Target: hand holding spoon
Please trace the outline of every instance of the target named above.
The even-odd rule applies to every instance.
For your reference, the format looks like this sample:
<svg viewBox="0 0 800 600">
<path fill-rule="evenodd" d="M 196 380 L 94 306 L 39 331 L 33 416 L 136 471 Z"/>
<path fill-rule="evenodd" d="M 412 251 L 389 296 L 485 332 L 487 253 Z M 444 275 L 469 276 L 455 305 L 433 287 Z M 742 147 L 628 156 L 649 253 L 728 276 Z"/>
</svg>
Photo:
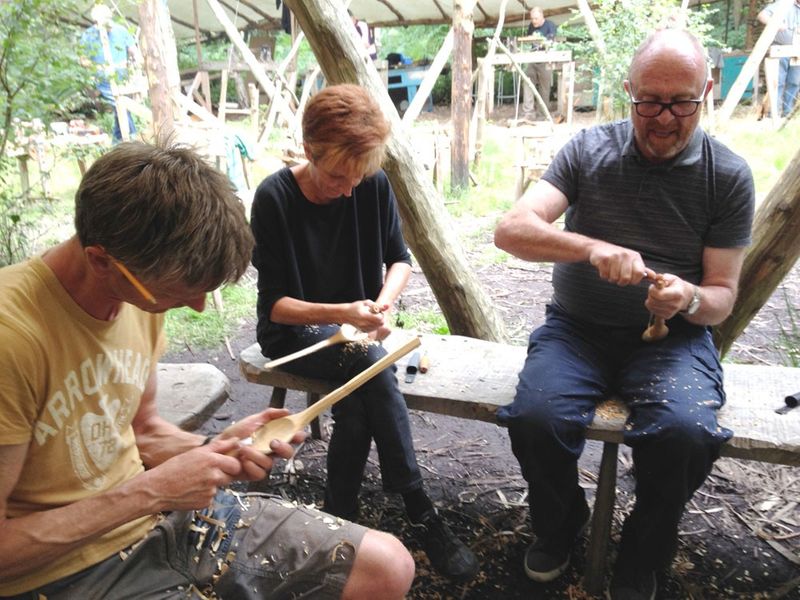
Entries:
<svg viewBox="0 0 800 600">
<path fill-rule="evenodd" d="M 666 326 L 664 318 L 651 314 L 648 326 L 642 335 L 642 340 L 645 342 L 651 342 L 658 341 L 664 338 L 668 335 L 669 331 L 668 327 Z M 655 280 L 655 284 L 658 289 L 663 289 L 666 284 L 662 275 L 656 275 Z"/>
<path fill-rule="evenodd" d="M 347 382 L 312 405 L 300 412 L 267 422 L 252 434 L 252 446 L 268 455 L 272 451 L 268 445 L 273 439 L 289 442 L 296 432 L 300 431 L 327 409 L 385 369 L 390 366 L 403 356 L 421 344 L 419 337 L 413 337 L 407 342 L 382 358 Z"/>
</svg>

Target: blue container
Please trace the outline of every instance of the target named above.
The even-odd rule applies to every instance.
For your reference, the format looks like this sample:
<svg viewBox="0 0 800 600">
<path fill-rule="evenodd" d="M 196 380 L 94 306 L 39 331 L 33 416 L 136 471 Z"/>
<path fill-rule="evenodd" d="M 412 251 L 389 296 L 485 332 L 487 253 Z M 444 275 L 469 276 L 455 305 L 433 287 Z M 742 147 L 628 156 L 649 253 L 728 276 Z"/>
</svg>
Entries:
<svg viewBox="0 0 800 600">
<path fill-rule="evenodd" d="M 723 64 L 721 76 L 720 99 L 725 99 L 741 71 L 749 55 L 727 55 L 723 57 Z M 753 82 L 751 77 L 741 99 L 749 99 L 753 94 Z"/>
</svg>

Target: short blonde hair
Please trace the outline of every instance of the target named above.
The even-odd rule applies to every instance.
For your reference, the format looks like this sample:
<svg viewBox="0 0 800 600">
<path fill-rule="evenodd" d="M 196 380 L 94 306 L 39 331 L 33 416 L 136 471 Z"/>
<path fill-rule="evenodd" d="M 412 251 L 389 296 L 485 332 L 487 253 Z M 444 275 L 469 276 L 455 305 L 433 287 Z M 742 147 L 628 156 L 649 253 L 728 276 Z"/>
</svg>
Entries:
<svg viewBox="0 0 800 600">
<path fill-rule="evenodd" d="M 334 167 L 347 165 L 368 175 L 378 170 L 384 158 L 386 142 L 390 133 L 390 124 L 383 114 L 377 102 L 360 86 L 349 84 L 341 84 L 325 88 L 310 100 L 304 112 L 302 121 L 303 137 L 311 161 L 317 163 L 322 162 Z"/>
</svg>

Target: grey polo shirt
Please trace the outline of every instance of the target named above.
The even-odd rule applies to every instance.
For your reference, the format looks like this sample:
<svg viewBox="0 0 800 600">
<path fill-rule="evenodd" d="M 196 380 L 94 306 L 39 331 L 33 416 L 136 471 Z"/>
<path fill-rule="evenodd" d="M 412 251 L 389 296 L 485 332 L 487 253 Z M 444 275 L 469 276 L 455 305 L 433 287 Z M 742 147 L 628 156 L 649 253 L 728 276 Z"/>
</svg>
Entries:
<svg viewBox="0 0 800 600">
<path fill-rule="evenodd" d="M 785 45 L 791 45 L 793 42 L 793 37 L 796 35 L 800 36 L 800 7 L 795 1 L 786 13 L 785 20 L 787 25 L 787 29 L 776 33 L 774 40 L 774 44 Z M 767 6 L 762 10 L 771 16 L 776 12 L 778 2 L 774 2 Z"/>
<path fill-rule="evenodd" d="M 636 149 L 630 119 L 582 130 L 561 149 L 543 177 L 567 196 L 569 204 L 565 217 L 566 230 L 635 250 L 640 253 L 647 266 L 658 272 L 668 272 L 697 284 L 702 278 L 702 255 L 705 247 L 726 248 L 744 247 L 749 244 L 754 206 L 754 189 L 751 171 L 744 160 L 697 127 L 686 149 L 671 161 L 655 164 L 647 162 Z M 556 263 L 553 273 L 554 303 L 574 317 L 603 325 L 627 327 L 645 327 L 649 316 L 644 304 L 648 284 L 620 287 L 600 279 L 595 268 L 587 263 Z"/>
</svg>

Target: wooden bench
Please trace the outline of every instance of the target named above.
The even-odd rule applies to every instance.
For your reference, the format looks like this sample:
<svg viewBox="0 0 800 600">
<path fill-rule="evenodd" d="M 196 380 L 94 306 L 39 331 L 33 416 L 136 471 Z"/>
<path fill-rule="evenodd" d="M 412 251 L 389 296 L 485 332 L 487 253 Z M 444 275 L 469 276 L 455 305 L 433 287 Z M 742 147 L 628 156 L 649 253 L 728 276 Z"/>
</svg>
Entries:
<svg viewBox="0 0 800 600">
<path fill-rule="evenodd" d="M 526 353 L 526 347 L 495 343 L 459 336 L 423 335 L 420 350 L 430 357 L 431 365 L 429 373 L 418 374 L 412 383 L 405 383 L 403 376 L 397 378 L 410 409 L 496 423 L 496 409 L 511 402 Z M 787 465 L 800 465 L 800 407 L 781 416 L 775 413 L 786 395 L 800 391 L 800 368 L 724 364 L 727 404 L 719 413 L 719 424 L 734 431 L 734 436 L 722 449 L 723 456 Z M 622 403 L 612 398 L 599 407 L 587 434 L 588 438 L 604 442 L 594 506 L 584 582 L 585 591 L 598 594 L 603 588 L 606 551 L 610 534 L 615 495 L 617 458 L 627 411 Z M 265 360 L 256 344 L 240 353 L 240 370 L 249 382 L 273 386 L 271 406 L 282 407 L 287 389 L 305 391 L 310 403 L 337 387 L 335 382 L 298 377 L 279 370 L 264 371 Z M 388 349 L 398 344 L 402 334 L 394 334 L 383 343 Z M 407 356 L 397 363 L 398 375 L 404 375 Z"/>
<path fill-rule="evenodd" d="M 230 383 L 228 377 L 212 365 L 204 363 L 158 363 L 158 385 L 156 400 L 159 414 L 168 421 L 187 431 L 198 429 L 228 399 L 230 392 Z"/>
</svg>

